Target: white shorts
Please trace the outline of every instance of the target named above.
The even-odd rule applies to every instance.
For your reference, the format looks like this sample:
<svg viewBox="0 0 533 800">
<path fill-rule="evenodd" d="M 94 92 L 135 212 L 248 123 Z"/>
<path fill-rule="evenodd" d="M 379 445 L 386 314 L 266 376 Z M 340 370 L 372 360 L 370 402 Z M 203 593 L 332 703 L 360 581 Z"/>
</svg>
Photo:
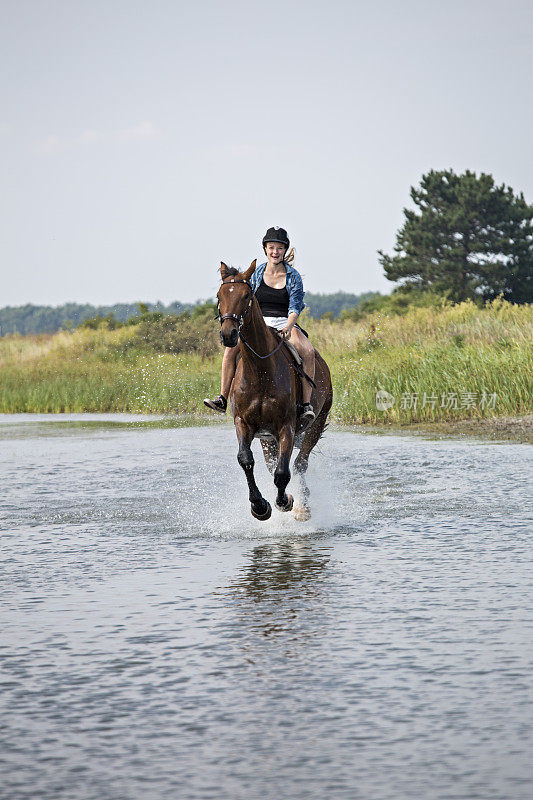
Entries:
<svg viewBox="0 0 533 800">
<path fill-rule="evenodd" d="M 288 317 L 264 317 L 265 323 L 269 326 L 274 328 L 278 330 L 282 330 L 286 326 L 288 322 Z"/>
</svg>

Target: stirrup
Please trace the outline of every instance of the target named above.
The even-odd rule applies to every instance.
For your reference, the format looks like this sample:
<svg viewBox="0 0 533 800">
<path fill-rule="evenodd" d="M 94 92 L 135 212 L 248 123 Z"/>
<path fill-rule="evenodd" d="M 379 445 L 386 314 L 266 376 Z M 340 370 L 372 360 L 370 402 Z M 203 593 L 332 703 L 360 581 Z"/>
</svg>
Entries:
<svg viewBox="0 0 533 800">
<path fill-rule="evenodd" d="M 212 399 L 206 397 L 203 401 L 206 406 L 220 413 L 226 413 L 227 407 L 227 399 L 220 395 Z"/>
</svg>

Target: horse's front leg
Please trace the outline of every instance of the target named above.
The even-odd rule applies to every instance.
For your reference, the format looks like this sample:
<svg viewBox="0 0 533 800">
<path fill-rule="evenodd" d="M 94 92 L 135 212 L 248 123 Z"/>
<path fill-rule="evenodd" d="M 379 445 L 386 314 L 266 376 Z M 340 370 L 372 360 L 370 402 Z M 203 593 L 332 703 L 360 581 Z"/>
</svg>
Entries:
<svg viewBox="0 0 533 800">
<path fill-rule="evenodd" d="M 253 433 L 240 417 L 235 417 L 235 424 L 239 445 L 239 449 L 237 458 L 238 462 L 243 469 L 248 483 L 249 491 L 249 498 L 251 505 L 251 512 L 254 517 L 260 520 L 266 520 L 270 518 L 271 514 L 271 507 L 267 500 L 263 498 L 256 484 L 254 476 L 254 458 L 251 449 L 251 443 L 253 439 Z"/>
<path fill-rule="evenodd" d="M 290 480 L 291 476 L 289 466 L 294 444 L 294 429 L 290 424 L 286 424 L 281 430 L 279 438 L 279 452 L 278 463 L 274 475 L 274 483 L 278 490 L 276 501 L 276 507 L 281 511 L 292 511 L 294 500 L 291 494 L 286 494 L 285 490 Z"/>
</svg>

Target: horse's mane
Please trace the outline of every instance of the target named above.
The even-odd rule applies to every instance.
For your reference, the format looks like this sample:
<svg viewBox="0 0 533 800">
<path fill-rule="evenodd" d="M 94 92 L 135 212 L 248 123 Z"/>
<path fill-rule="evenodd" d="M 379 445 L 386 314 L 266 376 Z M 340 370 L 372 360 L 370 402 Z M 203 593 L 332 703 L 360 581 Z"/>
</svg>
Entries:
<svg viewBox="0 0 533 800">
<path fill-rule="evenodd" d="M 239 270 L 237 268 L 233 267 L 228 267 L 227 272 L 228 275 L 232 275 L 232 276 L 236 275 L 241 274 Z"/>
</svg>

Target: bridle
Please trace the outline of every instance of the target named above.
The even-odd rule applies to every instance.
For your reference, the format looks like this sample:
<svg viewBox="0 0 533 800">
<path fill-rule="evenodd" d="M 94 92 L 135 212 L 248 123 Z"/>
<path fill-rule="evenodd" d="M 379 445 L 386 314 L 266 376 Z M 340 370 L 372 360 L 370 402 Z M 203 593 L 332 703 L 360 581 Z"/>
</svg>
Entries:
<svg viewBox="0 0 533 800">
<path fill-rule="evenodd" d="M 217 314 L 215 319 L 219 319 L 221 325 L 225 320 L 230 319 L 234 320 L 238 327 L 238 334 L 240 339 L 253 354 L 260 359 L 266 359 L 272 356 L 281 348 L 284 343 L 283 337 L 278 345 L 269 353 L 265 355 L 261 355 L 255 351 L 243 336 L 241 329 L 245 319 L 249 313 L 253 316 L 253 301 L 254 293 L 250 283 L 246 280 L 242 279 L 229 278 L 222 281 L 222 285 L 239 283 L 244 284 L 248 287 L 250 291 L 248 304 L 245 311 L 240 316 L 232 313 L 221 315 L 219 309 L 219 299 L 217 299 Z"/>
<path fill-rule="evenodd" d="M 225 320 L 232 319 L 237 323 L 239 336 L 241 335 L 241 328 L 245 319 L 249 313 L 253 313 L 253 297 L 254 293 L 250 284 L 247 280 L 231 278 L 222 281 L 222 285 L 239 283 L 247 286 L 250 291 L 248 304 L 245 311 L 240 316 L 232 313 L 221 315 L 219 309 L 219 300 L 217 297 L 217 314 L 215 318 L 219 320 L 221 325 Z"/>
</svg>

